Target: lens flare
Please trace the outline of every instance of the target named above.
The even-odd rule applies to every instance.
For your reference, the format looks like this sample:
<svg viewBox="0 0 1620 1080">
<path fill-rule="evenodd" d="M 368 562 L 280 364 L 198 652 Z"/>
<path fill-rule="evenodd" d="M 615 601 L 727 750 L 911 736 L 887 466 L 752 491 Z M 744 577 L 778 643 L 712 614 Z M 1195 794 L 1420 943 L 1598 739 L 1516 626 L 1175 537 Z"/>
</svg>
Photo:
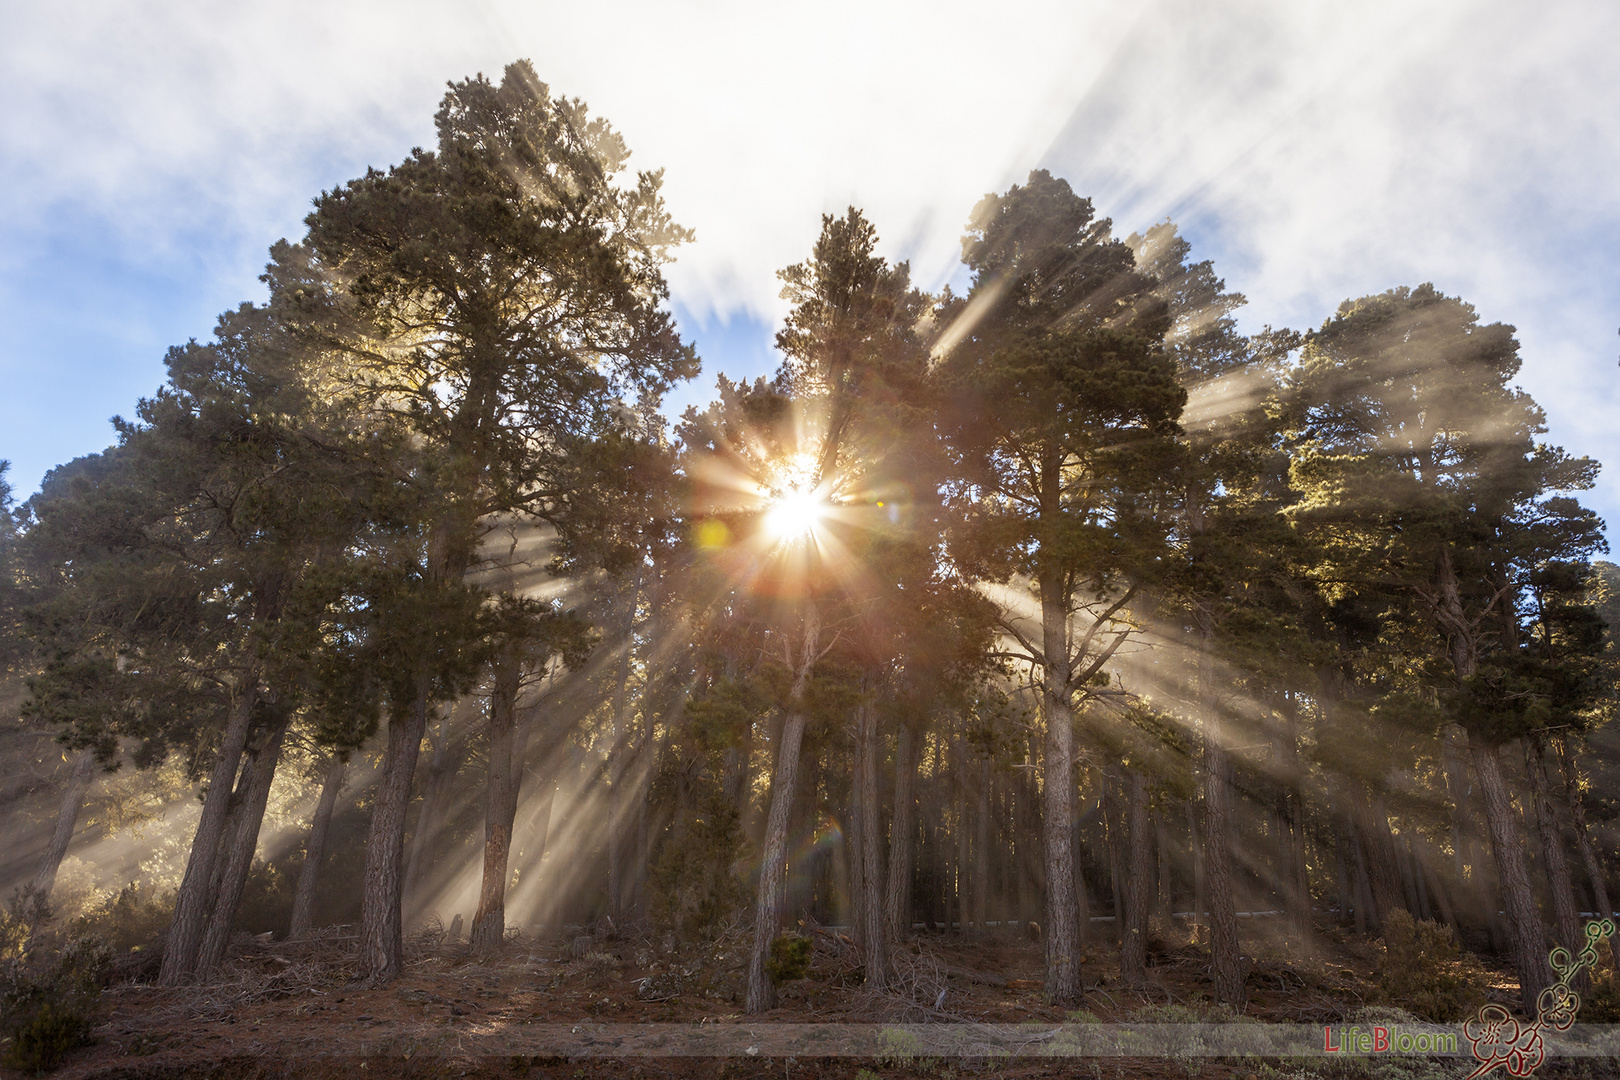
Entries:
<svg viewBox="0 0 1620 1080">
<path fill-rule="evenodd" d="M 826 511 L 828 505 L 814 491 L 790 490 L 772 502 L 766 513 L 764 523 L 770 534 L 780 540 L 791 540 L 811 533 Z"/>
</svg>

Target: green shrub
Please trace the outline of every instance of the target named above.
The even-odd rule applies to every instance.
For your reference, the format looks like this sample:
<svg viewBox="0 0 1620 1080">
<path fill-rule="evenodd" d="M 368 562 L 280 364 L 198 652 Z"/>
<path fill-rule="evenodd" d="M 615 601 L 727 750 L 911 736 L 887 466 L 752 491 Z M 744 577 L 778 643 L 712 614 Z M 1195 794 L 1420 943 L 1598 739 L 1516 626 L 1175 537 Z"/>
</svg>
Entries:
<svg viewBox="0 0 1620 1080">
<path fill-rule="evenodd" d="M 808 973 L 813 943 L 809 938 L 794 934 L 783 934 L 772 940 L 770 948 L 770 955 L 766 965 L 766 972 L 775 986 L 788 981 L 805 978 Z"/>
<path fill-rule="evenodd" d="M 1452 928 L 1431 922 L 1414 920 L 1408 912 L 1399 909 L 1385 919 L 1383 937 L 1385 948 L 1375 971 L 1376 1003 L 1397 1007 L 1429 1021 L 1445 1023 L 1461 1021 L 1474 1014 L 1485 999 L 1486 975 L 1472 956 L 1461 951 Z"/>
<path fill-rule="evenodd" d="M 1580 1006 L 1577 1016 L 1578 1022 L 1610 1024 L 1620 1022 L 1620 978 L 1615 969 L 1606 947 L 1600 947 L 1600 966 L 1591 971 L 1588 986 L 1579 990 Z"/>
<path fill-rule="evenodd" d="M 5 1063 L 11 1066 L 33 1074 L 55 1068 L 68 1051 L 88 1043 L 92 1023 L 87 1015 L 70 1006 L 47 1001 L 34 1011 L 30 1019 L 7 1025 Z"/>
<path fill-rule="evenodd" d="M 99 939 L 79 937 L 60 945 L 36 933 L 25 939 L 22 946 L 0 958 L 0 1059 L 12 1067 L 36 1073 L 55 1067 L 68 1050 L 88 1042 L 102 982 L 112 956 L 111 949 Z M 16 900 L 5 916 L 8 943 L 16 938 L 11 929 L 19 913 Z"/>
<path fill-rule="evenodd" d="M 73 922 L 72 935 L 78 937 L 94 937 L 103 940 L 118 954 L 150 948 L 171 922 L 175 897 L 173 892 L 154 896 L 150 890 L 143 890 L 139 883 L 131 883 L 81 915 Z"/>
<path fill-rule="evenodd" d="M 665 844 L 652 870 L 650 916 L 660 931 L 673 932 L 685 940 L 707 940 L 718 936 L 741 912 L 747 900 L 747 889 L 733 869 L 742 848 L 743 838 L 738 811 L 716 795 L 705 798 L 695 814 L 688 819 L 680 837 Z"/>
</svg>

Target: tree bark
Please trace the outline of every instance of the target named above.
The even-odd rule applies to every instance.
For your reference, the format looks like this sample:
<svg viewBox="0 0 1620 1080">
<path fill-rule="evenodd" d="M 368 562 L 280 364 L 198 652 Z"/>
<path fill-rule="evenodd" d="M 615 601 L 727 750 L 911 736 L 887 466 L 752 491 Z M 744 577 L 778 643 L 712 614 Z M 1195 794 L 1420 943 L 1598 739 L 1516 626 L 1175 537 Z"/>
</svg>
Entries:
<svg viewBox="0 0 1620 1080">
<path fill-rule="evenodd" d="M 1369 923 L 1375 932 L 1381 930 L 1385 920 L 1395 911 L 1408 909 L 1401 877 L 1400 862 L 1386 812 L 1380 798 L 1369 798 L 1365 783 L 1352 778 L 1347 782 L 1351 804 L 1356 815 L 1357 831 L 1366 856 L 1364 864 L 1367 871 L 1376 912 L 1369 912 Z"/>
<path fill-rule="evenodd" d="M 754 938 L 750 956 L 744 1010 L 751 1014 L 762 1012 L 775 1005 L 775 989 L 767 973 L 766 962 L 781 918 L 786 882 L 787 841 L 802 740 L 806 721 L 806 696 L 811 670 L 819 654 L 821 630 L 819 612 L 814 602 L 807 603 L 801 639 L 771 783 L 771 800 L 767 818 L 756 904 Z"/>
<path fill-rule="evenodd" d="M 42 902 L 48 902 L 61 864 L 73 838 L 86 795 L 95 777 L 95 753 L 85 749 L 75 759 L 63 789 L 54 831 L 50 843 L 42 857 L 32 882 L 32 890 L 35 897 Z"/>
<path fill-rule="evenodd" d="M 628 688 L 634 644 L 634 621 L 642 583 L 638 574 L 627 599 L 622 630 L 622 647 L 612 703 L 614 731 L 609 757 L 609 812 L 607 825 L 608 867 L 608 904 L 610 916 L 616 921 L 623 922 L 628 891 L 625 879 L 628 823 L 632 820 L 630 802 L 626 789 L 631 752 L 630 710 Z"/>
<path fill-rule="evenodd" d="M 281 717 L 265 735 L 248 766 L 250 772 L 234 831 L 226 837 L 223 874 L 213 913 L 200 948 L 195 967 L 195 977 L 206 980 L 224 959 L 242 895 L 251 870 L 269 794 L 279 762 L 285 735 L 292 716 L 283 708 Z"/>
<path fill-rule="evenodd" d="M 1146 955 L 1149 903 L 1149 883 L 1152 873 L 1152 847 L 1148 807 L 1148 793 L 1146 779 L 1138 768 L 1126 768 L 1124 772 L 1128 847 L 1128 866 L 1121 924 L 1121 975 L 1128 985 L 1142 985 L 1146 980 Z"/>
<path fill-rule="evenodd" d="M 885 931 L 889 943 L 902 942 L 910 937 L 912 926 L 913 847 L 916 824 L 914 811 L 917 765 L 913 733 L 909 725 L 901 723 L 897 739 L 893 817 L 889 840 L 889 853 L 884 903 Z"/>
<path fill-rule="evenodd" d="M 1418 850 L 1416 859 L 1420 872 L 1424 874 L 1431 900 L 1438 909 L 1439 914 L 1444 923 L 1458 928 L 1459 923 L 1442 881 L 1430 860 L 1424 858 L 1422 850 Z"/>
<path fill-rule="evenodd" d="M 975 916 L 978 921 L 980 938 L 988 935 L 991 875 L 990 850 L 991 763 L 988 755 L 979 757 L 977 770 L 979 774 L 975 792 L 974 867 L 974 880 L 973 889 Z"/>
<path fill-rule="evenodd" d="M 881 858 L 878 783 L 878 716 L 876 703 L 869 698 L 857 706 L 857 780 L 861 811 L 858 859 L 861 865 L 856 908 L 858 931 L 865 966 L 864 983 L 869 988 L 880 989 L 887 985 L 889 965 L 881 896 L 883 881 Z"/>
<path fill-rule="evenodd" d="M 415 697 L 408 710 L 390 718 L 383 766 L 377 787 L 366 849 L 360 935 L 360 955 L 363 972 L 374 983 L 388 982 L 400 973 L 403 964 L 402 877 L 403 832 L 410 790 L 428 717 L 430 682 L 425 674 L 418 676 Z"/>
<path fill-rule="evenodd" d="M 979 914 L 973 910 L 973 885 L 970 816 L 967 790 L 968 786 L 968 773 L 967 754 L 962 739 L 954 737 L 952 778 L 955 790 L 956 850 L 956 898 L 961 934 L 966 938 L 973 933 L 973 923 Z"/>
<path fill-rule="evenodd" d="M 1071 1005 L 1081 1002 L 1084 993 L 1078 901 L 1075 886 L 1075 855 L 1072 844 L 1075 798 L 1073 720 L 1069 683 L 1072 671 L 1068 652 L 1066 602 L 1062 586 L 1057 581 L 1042 580 L 1043 696 L 1046 715 L 1043 814 L 1045 869 L 1047 888 L 1047 926 L 1044 938 L 1046 967 L 1045 997 L 1054 1004 Z"/>
<path fill-rule="evenodd" d="M 1102 785 L 1100 804 L 1108 853 L 1109 884 L 1112 902 L 1112 936 L 1122 943 L 1125 923 L 1124 870 L 1126 841 L 1124 836 L 1125 828 L 1125 814 L 1120 807 L 1118 767 L 1111 764 L 1101 771 Z"/>
<path fill-rule="evenodd" d="M 1200 634 L 1199 703 L 1203 729 L 1204 758 L 1203 785 L 1206 806 L 1205 885 L 1208 894 L 1211 959 L 1217 999 L 1240 1011 L 1246 1000 L 1245 973 L 1240 952 L 1232 877 L 1232 764 L 1216 725 L 1212 647 L 1212 619 L 1206 607 L 1198 610 Z"/>
<path fill-rule="evenodd" d="M 308 935 L 312 929 L 314 902 L 329 829 L 347 769 L 347 763 L 341 755 L 333 753 L 329 761 L 318 803 L 312 819 L 305 847 L 304 860 L 296 886 L 288 934 L 289 940 L 295 940 Z"/>
<path fill-rule="evenodd" d="M 1540 735 L 1532 735 L 1526 739 L 1526 768 L 1542 857 L 1542 868 L 1547 877 L 1551 893 L 1554 923 L 1559 939 L 1556 943 L 1563 946 L 1572 956 L 1579 953 L 1585 944 L 1584 930 L 1578 916 L 1561 830 L 1547 784 L 1544 743 Z"/>
<path fill-rule="evenodd" d="M 439 831 L 455 780 L 468 749 L 468 737 L 453 730 L 454 710 L 441 722 L 439 737 L 429 736 L 432 751 L 428 762 L 426 784 L 411 841 L 403 880 L 405 888 L 412 896 L 411 909 L 416 915 L 433 896 L 424 890 L 423 876 L 428 873 L 434 841 Z"/>
<path fill-rule="evenodd" d="M 1567 737 L 1559 737 L 1558 747 L 1566 804 L 1570 812 L 1578 847 L 1583 860 L 1597 905 L 1599 918 L 1612 919 L 1614 915 L 1605 874 L 1587 829 L 1578 765 L 1570 752 Z M 1609 944 L 1616 971 L 1620 971 L 1620 934 L 1610 935 Z"/>
<path fill-rule="evenodd" d="M 259 666 L 256 654 L 250 652 L 240 679 L 233 687 L 218 758 L 210 775 L 209 784 L 177 898 L 158 979 L 159 986 L 177 986 L 191 978 L 214 899 L 209 890 L 226 825 L 235 780 L 250 729 L 254 705 L 257 699 Z"/>
<path fill-rule="evenodd" d="M 1504 902 L 1513 938 L 1515 961 L 1521 988 L 1521 1004 L 1527 1015 L 1535 1017 L 1539 995 L 1550 982 L 1547 947 L 1539 913 L 1536 908 L 1525 862 L 1525 845 L 1517 814 L 1511 803 L 1497 748 L 1471 735 L 1470 752 L 1483 801 Z"/>
<path fill-rule="evenodd" d="M 1311 914 L 1311 898 L 1307 852 L 1306 819 L 1303 794 L 1304 772 L 1299 753 L 1299 727 L 1298 704 L 1292 694 L 1287 694 L 1284 703 L 1285 723 L 1282 732 L 1281 749 L 1286 775 L 1283 781 L 1283 793 L 1279 809 L 1286 848 L 1285 904 L 1289 922 L 1304 956 L 1315 956 L 1316 946 Z"/>
<path fill-rule="evenodd" d="M 482 960 L 499 956 L 504 946 L 504 905 L 520 775 L 514 752 L 516 736 L 516 703 L 521 676 L 521 660 L 515 643 L 508 643 L 495 665 L 487 722 L 488 744 L 483 872 L 479 900 L 470 932 L 470 952 Z"/>
<path fill-rule="evenodd" d="M 1196 807 L 1190 799 L 1185 805 L 1185 811 L 1193 873 L 1192 939 L 1195 943 L 1200 939 L 1201 927 L 1207 926 L 1206 866 L 1202 836 L 1198 824 Z"/>
</svg>

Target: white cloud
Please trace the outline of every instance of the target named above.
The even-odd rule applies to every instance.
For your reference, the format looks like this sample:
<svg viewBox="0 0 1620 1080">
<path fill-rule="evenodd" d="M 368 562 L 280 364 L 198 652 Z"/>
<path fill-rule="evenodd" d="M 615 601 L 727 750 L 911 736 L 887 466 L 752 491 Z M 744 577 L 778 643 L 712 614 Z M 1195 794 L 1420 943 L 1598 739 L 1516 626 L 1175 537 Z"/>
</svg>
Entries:
<svg viewBox="0 0 1620 1080">
<path fill-rule="evenodd" d="M 265 245 L 294 233 L 315 192 L 432 141 L 431 116 L 445 83 L 526 55 L 558 92 L 581 96 L 625 133 L 640 168 L 665 167 L 669 205 L 699 236 L 671 271 L 678 300 L 700 321 L 778 315 L 774 270 L 807 254 L 821 214 L 860 204 L 925 285 L 952 274 L 961 226 L 976 199 L 1046 162 L 1128 229 L 1174 214 L 1235 287 L 1251 296 L 1250 321 L 1315 324 L 1343 297 L 1426 279 L 1477 302 L 1484 318 L 1516 322 L 1526 345 L 1525 383 L 1552 412 L 1556 437 L 1572 449 L 1620 463 L 1613 332 L 1620 319 L 1620 80 L 1614 80 L 1620 9 L 1608 3 L 1245 3 L 815 4 L 323 3 L 239 6 L 173 2 L 13 5 L 0 55 L 1 306 L 28 314 L 38 256 L 74 242 L 123 274 L 175 282 L 172 306 L 192 323 L 112 312 L 167 339 L 129 338 L 151 355 L 140 376 L 153 385 L 162 345 L 209 329 L 196 315 L 252 294 Z M 44 465 L 102 444 L 101 417 L 130 403 L 56 399 L 58 383 L 30 381 L 34 343 L 0 345 L 0 372 L 22 404 L 0 406 L 0 426 L 37 440 Z M 70 329 L 52 360 L 100 384 L 108 356 L 74 349 Z M 107 268 L 80 262 L 59 269 L 53 319 L 71 308 L 71 289 Z M 70 414 L 91 417 L 98 433 L 64 453 Z"/>
</svg>

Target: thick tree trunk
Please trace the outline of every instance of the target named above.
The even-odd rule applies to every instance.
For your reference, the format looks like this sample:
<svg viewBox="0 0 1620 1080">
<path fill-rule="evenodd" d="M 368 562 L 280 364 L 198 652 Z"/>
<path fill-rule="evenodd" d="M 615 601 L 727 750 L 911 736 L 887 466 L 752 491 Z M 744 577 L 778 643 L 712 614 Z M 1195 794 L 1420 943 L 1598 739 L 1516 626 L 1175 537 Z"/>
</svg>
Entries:
<svg viewBox="0 0 1620 1080">
<path fill-rule="evenodd" d="M 884 903 L 885 934 L 889 942 L 898 943 L 910 938 L 912 926 L 912 908 L 913 848 L 916 823 L 914 815 L 917 765 L 913 733 L 909 725 L 901 723 L 897 739 L 893 816 L 889 840 L 889 853 Z"/>
<path fill-rule="evenodd" d="M 1496 747 L 1471 736 L 1470 752 L 1483 801 L 1504 902 L 1513 938 L 1515 961 L 1521 988 L 1521 1004 L 1527 1015 L 1535 1017 L 1538 997 L 1550 980 L 1547 946 L 1539 913 L 1536 908 L 1525 862 L 1525 844 L 1517 814 L 1512 805 Z"/>
<path fill-rule="evenodd" d="M 864 983 L 867 987 L 880 989 L 887 985 L 889 964 L 882 905 L 883 872 L 881 860 L 880 813 L 878 787 L 878 715 L 875 701 L 868 699 L 857 706 L 857 776 L 861 825 L 858 856 L 861 867 L 856 905 L 857 925 L 865 966 Z"/>
<path fill-rule="evenodd" d="M 417 679 L 416 694 L 407 711 L 391 716 L 382 770 L 377 785 L 366 850 L 360 933 L 360 956 L 363 971 L 372 982 L 387 982 L 399 974 L 403 966 L 402 877 L 403 832 L 410 790 L 427 721 L 430 685 L 424 674 Z"/>
<path fill-rule="evenodd" d="M 333 753 L 329 761 L 317 807 L 314 813 L 305 846 L 304 860 L 296 886 L 288 934 L 289 940 L 296 940 L 309 934 L 312 929 L 314 902 L 329 829 L 348 765 L 341 755 Z"/>
<path fill-rule="evenodd" d="M 42 902 L 48 902 L 61 864 L 73 838 L 86 795 L 95 777 L 95 756 L 93 751 L 84 750 L 75 759 L 64 786 L 52 839 L 41 859 L 31 885 L 34 896 Z"/>
<path fill-rule="evenodd" d="M 1539 736 L 1532 735 L 1526 741 L 1526 768 L 1542 857 L 1542 867 L 1550 887 L 1555 928 L 1561 945 L 1573 955 L 1579 953 L 1585 944 L 1584 930 L 1578 916 L 1561 830 L 1547 784 L 1544 744 Z"/>
<path fill-rule="evenodd" d="M 291 716 L 285 713 L 266 734 L 248 766 L 250 771 L 235 828 L 226 838 L 226 846 L 223 852 L 224 870 L 215 906 L 196 961 L 195 976 L 200 979 L 208 978 L 225 957 L 238 908 L 252 865 L 263 819 Z"/>
<path fill-rule="evenodd" d="M 516 702 L 521 676 L 521 661 L 515 644 L 508 644 L 495 665 L 487 722 L 488 746 L 483 870 L 479 901 L 470 932 L 471 954 L 481 959 L 492 959 L 501 953 L 504 943 L 504 906 L 520 773 L 513 749 L 516 739 Z"/>
<path fill-rule="evenodd" d="M 1043 687 L 1046 727 L 1043 812 L 1045 869 L 1047 896 L 1045 947 L 1046 972 L 1045 995 L 1053 1004 L 1077 1005 L 1083 997 L 1080 914 L 1075 885 L 1076 861 L 1072 844 L 1075 800 L 1073 721 L 1069 682 L 1072 672 L 1068 651 L 1066 610 L 1060 584 L 1042 581 L 1042 623 L 1044 656 Z"/>
<path fill-rule="evenodd" d="M 191 978 L 214 899 L 209 890 L 225 830 L 235 779 L 248 737 L 254 705 L 257 699 L 258 668 L 257 657 L 250 654 L 241 677 L 233 688 L 219 754 L 209 779 L 209 784 L 177 898 L 158 980 L 160 986 L 177 986 Z"/>
<path fill-rule="evenodd" d="M 1598 918 L 1612 919 L 1614 915 L 1605 873 L 1596 853 L 1587 828 L 1578 766 L 1570 751 L 1567 738 L 1559 737 L 1558 747 L 1566 804 L 1570 812 L 1576 839 L 1597 905 Z M 1609 937 L 1609 943 L 1616 970 L 1620 972 L 1620 933 Z"/>
<path fill-rule="evenodd" d="M 771 800 L 766 825 L 756 902 L 754 938 L 750 955 L 744 1010 L 752 1015 L 772 1008 L 775 1002 L 775 989 L 765 969 L 772 942 L 777 935 L 785 896 L 787 844 L 800 752 L 806 720 L 806 697 L 811 669 L 819 655 L 821 630 L 819 612 L 813 601 L 806 605 L 801 640 L 771 781 Z"/>
<path fill-rule="evenodd" d="M 1127 768 L 1124 773 L 1128 847 L 1128 860 L 1121 939 L 1121 974 L 1128 985 L 1142 985 L 1146 980 L 1146 955 L 1149 903 L 1149 883 L 1152 873 L 1152 849 L 1146 780 L 1139 769 Z"/>
</svg>

